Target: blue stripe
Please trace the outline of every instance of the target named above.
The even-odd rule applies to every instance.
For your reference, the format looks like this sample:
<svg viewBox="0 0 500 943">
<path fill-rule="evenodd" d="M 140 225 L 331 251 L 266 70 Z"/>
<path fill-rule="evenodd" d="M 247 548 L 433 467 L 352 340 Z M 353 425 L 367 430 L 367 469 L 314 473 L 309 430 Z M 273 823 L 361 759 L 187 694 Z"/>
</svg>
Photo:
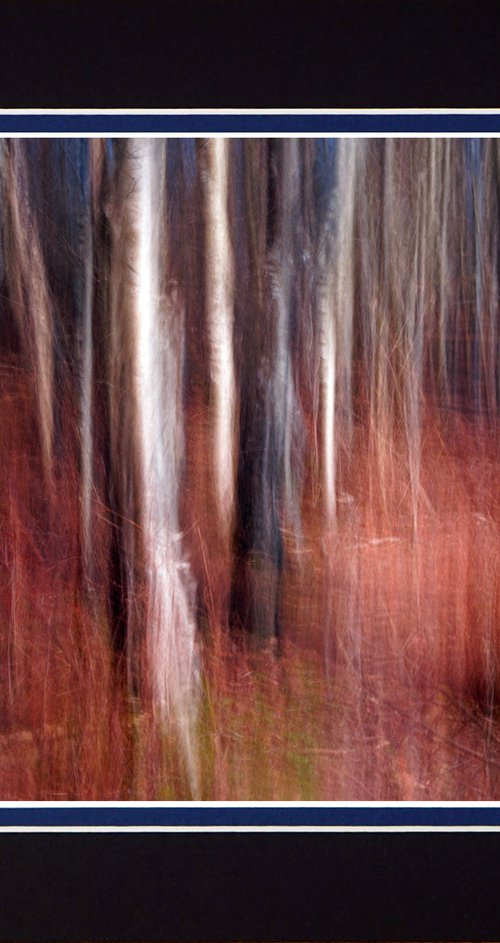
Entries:
<svg viewBox="0 0 500 943">
<path fill-rule="evenodd" d="M 0 827 L 11 826 L 108 826 L 143 827 L 162 826 L 193 827 L 224 826 L 228 827 L 249 826 L 268 827 L 291 826 L 300 827 L 343 826 L 372 827 L 389 826 L 429 826 L 433 827 L 500 826 L 500 807 L 476 808 L 449 808 L 443 807 L 421 808 L 395 807 L 373 808 L 349 808 L 345 807 L 327 808 L 312 807 L 298 808 L 282 808 L 263 807 L 255 808 L 202 807 L 193 805 L 187 808 L 161 807 L 122 808 L 116 807 L 97 808 L 83 807 L 50 807 L 32 808 L 20 807 L 0 809 Z"/>
<path fill-rule="evenodd" d="M 342 133 L 388 133 L 392 132 L 443 133 L 491 133 L 500 132 L 500 115 L 449 114 L 435 115 L 383 115 L 353 114 L 331 115 L 322 114 L 300 115 L 217 115 L 187 114 L 165 115 L 144 114 L 140 115 L 70 115 L 64 114 L 22 115 L 13 113 L 0 115 L 0 133 L 79 133 L 84 135 L 92 132 L 106 134 L 144 132 L 169 134 L 174 132 L 189 133 L 288 133 L 292 134 L 309 133 L 329 134 Z"/>
</svg>

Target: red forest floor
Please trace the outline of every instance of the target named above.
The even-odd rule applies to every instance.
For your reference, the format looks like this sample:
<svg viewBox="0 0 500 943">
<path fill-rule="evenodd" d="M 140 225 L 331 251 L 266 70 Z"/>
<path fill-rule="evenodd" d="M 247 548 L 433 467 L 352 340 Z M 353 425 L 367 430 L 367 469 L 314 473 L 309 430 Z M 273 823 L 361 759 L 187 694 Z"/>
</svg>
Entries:
<svg viewBox="0 0 500 943">
<path fill-rule="evenodd" d="M 349 449 L 340 449 L 337 520 L 327 532 L 321 505 L 314 454 L 310 452 L 303 501 L 303 536 L 299 542 L 284 524 L 285 562 L 280 588 L 283 640 L 282 650 L 229 636 L 221 627 L 229 561 L 214 531 L 208 470 L 209 428 L 207 412 L 198 404 L 187 411 L 187 467 L 182 514 L 187 554 L 204 600 L 206 623 L 198 641 L 201 669 L 196 729 L 200 773 L 198 798 L 225 800 L 500 800 L 500 510 L 498 429 L 452 412 L 427 408 L 422 423 L 419 482 L 412 485 L 403 441 L 371 435 L 365 423 L 358 423 Z M 148 707 L 128 695 L 113 653 L 102 594 L 107 576 L 103 565 L 92 599 L 79 591 L 77 438 L 59 453 L 50 503 L 40 467 L 28 378 L 15 361 L 0 366 L 0 706 L 0 798 L 5 800 L 192 799 L 175 732 L 155 725 Z M 108 511 L 96 493 L 94 512 L 104 562 L 109 538 Z M 264 606 L 273 574 L 264 568 L 253 580 Z"/>
</svg>

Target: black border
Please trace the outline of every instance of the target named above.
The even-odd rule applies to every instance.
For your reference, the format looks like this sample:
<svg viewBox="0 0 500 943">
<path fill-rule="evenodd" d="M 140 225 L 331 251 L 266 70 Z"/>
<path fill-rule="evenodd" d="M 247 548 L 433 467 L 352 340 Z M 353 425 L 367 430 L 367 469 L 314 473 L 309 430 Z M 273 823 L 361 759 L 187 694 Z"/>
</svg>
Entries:
<svg viewBox="0 0 500 943">
<path fill-rule="evenodd" d="M 301 108 L 496 108 L 499 104 L 498 86 L 500 30 L 500 8 L 496 0 L 261 0 L 0 0 L 0 108 Z"/>
<path fill-rule="evenodd" d="M 347 833 L 343 834 L 261 833 L 185 834 L 60 834 L 0 835 L 0 941 L 42 943 L 96 941 L 171 941 L 175 943 L 223 943 L 227 941 L 388 941 L 495 941 L 500 937 L 500 835 L 496 833 Z"/>
</svg>

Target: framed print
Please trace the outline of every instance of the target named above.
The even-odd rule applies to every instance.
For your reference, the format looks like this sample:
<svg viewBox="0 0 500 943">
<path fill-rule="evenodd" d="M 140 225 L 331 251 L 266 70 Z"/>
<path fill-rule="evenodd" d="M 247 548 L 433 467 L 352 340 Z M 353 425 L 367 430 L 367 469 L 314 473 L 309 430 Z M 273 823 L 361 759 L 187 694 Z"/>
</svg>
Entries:
<svg viewBox="0 0 500 943">
<path fill-rule="evenodd" d="M 6 879 L 5 940 L 17 913 L 16 939 L 98 939 L 101 926 L 110 940 L 239 940 L 493 939 L 497 911 L 491 890 L 497 871 L 496 616 L 498 323 L 496 301 L 498 114 L 441 113 L 116 114 L 3 114 L 4 351 L 4 532 L 10 552 L 5 648 L 2 855 L 17 862 Z M 69 913 L 55 906 L 61 883 L 71 903 Z M 19 886 L 36 905 L 19 911 Z M 351 912 L 355 894 L 363 894 L 363 911 Z M 453 904 L 455 886 L 462 887 L 461 911 Z"/>
<path fill-rule="evenodd" d="M 432 101 L 414 89 L 402 108 L 396 78 L 422 76 L 427 91 L 439 52 L 421 2 L 408 2 L 409 29 L 396 42 L 394 3 L 382 3 L 366 59 L 359 40 L 369 25 L 368 4 L 272 4 L 226 4 L 231 42 L 220 49 L 221 3 L 207 0 L 203 30 L 192 5 L 145 3 L 126 29 L 119 4 L 89 4 L 79 33 L 75 6 L 50 2 L 71 32 L 66 44 L 40 4 L 34 13 L 40 34 L 57 48 L 55 73 L 39 73 L 37 57 L 21 60 L 18 73 L 41 87 L 31 109 L 14 83 L 4 83 L 0 124 L 0 578 L 0 940 L 187 943 L 243 941 L 493 941 L 498 938 L 497 873 L 500 784 L 499 685 L 500 535 L 498 407 L 500 396 L 500 113 L 492 83 L 473 98 L 496 53 L 496 31 L 487 28 L 480 58 L 467 42 L 473 21 L 468 3 L 444 0 L 437 13 L 441 25 L 451 23 L 447 68 L 452 77 L 472 76 L 464 98 L 436 84 Z M 74 70 L 75 46 L 85 49 L 95 89 L 81 70 L 76 99 L 58 108 L 53 89 Z M 250 18 L 258 41 L 259 104 L 241 92 L 255 59 L 242 42 Z M 0 50 L 17 49 L 18 21 L 8 3 Z M 295 49 L 295 79 L 288 85 L 278 31 Z M 383 61 L 383 95 L 365 91 L 374 62 Z M 328 5 L 337 19 L 327 55 L 320 44 Z M 493 6 L 485 1 L 477 14 L 483 27 L 493 24 Z M 118 54 L 101 55 L 117 28 L 122 42 Z M 205 98 L 189 81 L 199 61 Z M 152 55 L 137 56 L 141 30 Z M 286 15 L 295 5 L 299 26 Z M 120 108 L 109 107 L 120 88 Z"/>
</svg>

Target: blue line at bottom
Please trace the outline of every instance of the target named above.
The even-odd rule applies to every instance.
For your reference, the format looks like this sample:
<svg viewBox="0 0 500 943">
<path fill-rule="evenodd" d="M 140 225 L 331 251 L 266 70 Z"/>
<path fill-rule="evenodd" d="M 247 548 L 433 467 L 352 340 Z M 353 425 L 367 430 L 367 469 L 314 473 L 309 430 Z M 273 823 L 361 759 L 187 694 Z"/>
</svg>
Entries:
<svg viewBox="0 0 500 943">
<path fill-rule="evenodd" d="M 500 826 L 500 807 L 433 807 L 429 808 L 387 807 L 378 808 L 322 807 L 281 808 L 269 807 L 193 807 L 70 807 L 20 807 L 0 808 L 0 827 L 86 827 L 231 827 L 373 827 L 485 827 Z"/>
</svg>

